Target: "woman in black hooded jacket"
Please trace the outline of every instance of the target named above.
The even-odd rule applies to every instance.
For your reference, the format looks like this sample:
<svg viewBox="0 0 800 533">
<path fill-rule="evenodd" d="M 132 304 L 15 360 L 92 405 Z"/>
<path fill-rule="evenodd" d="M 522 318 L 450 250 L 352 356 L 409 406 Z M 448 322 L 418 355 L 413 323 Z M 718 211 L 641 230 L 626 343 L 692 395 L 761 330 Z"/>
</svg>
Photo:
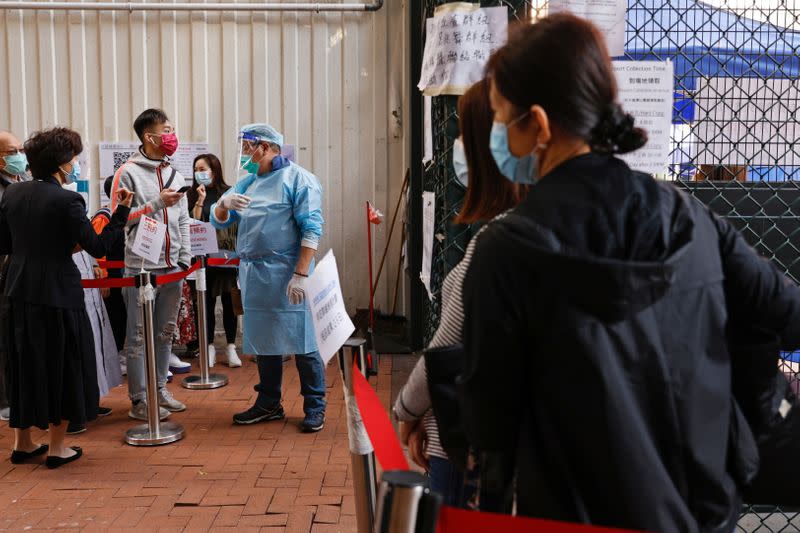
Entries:
<svg viewBox="0 0 800 533">
<path fill-rule="evenodd" d="M 555 15 L 516 30 L 488 64 L 495 121 L 491 142 L 493 156 L 504 176 L 518 183 L 536 183 L 525 200 L 510 214 L 480 235 L 464 286 L 466 366 L 460 381 L 466 426 L 472 446 L 481 451 L 481 510 L 509 512 L 515 500 L 518 514 L 609 526 L 663 532 L 729 532 L 735 528 L 741 505 L 740 491 L 758 471 L 758 454 L 752 432 L 732 391 L 732 346 L 747 340 L 734 337 L 744 324 L 770 332 L 783 350 L 800 347 L 800 291 L 758 255 L 729 224 L 672 186 L 635 171 L 614 155 L 639 149 L 647 138 L 618 104 L 614 74 L 602 36 L 592 24 L 571 15 Z M 774 374 L 774 359 L 765 356 L 750 363 Z"/>
</svg>

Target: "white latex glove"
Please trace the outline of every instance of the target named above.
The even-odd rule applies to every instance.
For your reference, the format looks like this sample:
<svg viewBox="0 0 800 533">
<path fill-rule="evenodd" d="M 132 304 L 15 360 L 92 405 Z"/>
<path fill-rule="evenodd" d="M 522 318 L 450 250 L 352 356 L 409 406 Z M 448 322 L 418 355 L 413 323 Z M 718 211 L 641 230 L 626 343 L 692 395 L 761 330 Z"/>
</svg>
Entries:
<svg viewBox="0 0 800 533">
<path fill-rule="evenodd" d="M 240 211 L 248 208 L 252 200 L 247 196 L 237 193 L 233 193 L 228 195 L 223 196 L 219 203 L 219 206 L 229 211 Z"/>
<path fill-rule="evenodd" d="M 304 288 L 306 277 L 294 273 L 287 287 L 286 292 L 289 302 L 293 305 L 299 305 L 305 301 L 305 290 Z"/>
</svg>

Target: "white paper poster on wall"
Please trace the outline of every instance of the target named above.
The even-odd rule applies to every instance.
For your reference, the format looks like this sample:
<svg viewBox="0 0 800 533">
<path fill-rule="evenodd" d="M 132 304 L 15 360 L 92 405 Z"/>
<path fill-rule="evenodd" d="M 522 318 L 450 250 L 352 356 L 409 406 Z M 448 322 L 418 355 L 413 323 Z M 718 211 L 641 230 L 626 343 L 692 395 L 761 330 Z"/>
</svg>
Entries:
<svg viewBox="0 0 800 533">
<path fill-rule="evenodd" d="M 672 62 L 646 61 L 614 61 L 613 65 L 619 89 L 619 100 L 624 110 L 634 117 L 636 126 L 646 129 L 648 136 L 647 144 L 637 151 L 621 156 L 633 169 L 652 174 L 660 174 L 667 171 L 670 158 L 670 139 L 674 90 L 674 68 Z"/>
<path fill-rule="evenodd" d="M 310 307 L 318 349 L 323 360 L 326 364 L 337 352 L 355 330 L 354 326 L 347 312 L 344 304 L 336 261 L 331 249 L 316 266 L 313 272 L 306 281 L 305 288 L 307 302 Z"/>
<path fill-rule="evenodd" d="M 89 154 L 85 151 L 78 155 L 78 160 L 81 171 L 80 179 L 75 182 L 75 190 L 83 197 L 87 211 L 88 212 L 91 207 L 90 200 L 90 190 L 92 175 L 92 170 L 89 161 Z"/>
<path fill-rule="evenodd" d="M 508 26 L 508 7 L 480 8 L 478 4 L 466 2 L 455 2 L 439 6 L 434 12 L 434 16 L 426 20 L 426 39 L 423 56 L 422 70 L 418 88 L 427 96 L 463 94 L 470 86 L 483 78 L 485 65 L 491 54 L 506 43 Z"/>
<path fill-rule="evenodd" d="M 101 142 L 99 146 L 100 176 L 101 180 L 115 173 L 128 159 L 132 155 L 138 152 L 140 142 Z M 193 175 L 193 162 L 195 157 L 201 154 L 208 153 L 208 143 L 182 143 L 172 158 L 172 165 L 186 180 L 187 184 L 191 183 Z M 101 198 L 106 199 L 104 193 Z"/>
<path fill-rule="evenodd" d="M 431 291 L 430 279 L 432 263 L 433 247 L 435 228 L 435 192 L 424 191 L 422 194 L 423 210 L 423 222 L 422 226 L 423 236 L 422 265 L 420 274 L 420 278 L 424 285 L 427 291 L 429 299 L 432 301 L 434 297 Z"/>
<path fill-rule="evenodd" d="M 596 25 L 605 36 L 610 56 L 615 57 L 624 55 L 626 22 L 626 13 L 628 0 L 549 0 L 549 13 L 568 12 L 591 21 Z"/>
<path fill-rule="evenodd" d="M 290 161 L 296 163 L 296 150 L 294 145 L 287 144 L 281 147 L 281 155 Z"/>
</svg>

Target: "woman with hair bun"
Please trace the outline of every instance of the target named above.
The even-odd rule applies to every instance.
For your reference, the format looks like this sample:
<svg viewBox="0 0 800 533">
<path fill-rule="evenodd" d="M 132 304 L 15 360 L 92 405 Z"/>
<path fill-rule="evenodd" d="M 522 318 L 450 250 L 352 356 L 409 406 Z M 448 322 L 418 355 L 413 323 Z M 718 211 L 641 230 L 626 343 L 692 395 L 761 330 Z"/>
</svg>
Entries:
<svg viewBox="0 0 800 533">
<path fill-rule="evenodd" d="M 795 350 L 800 344 L 800 289 L 759 256 L 727 222 L 669 184 L 635 171 L 615 156 L 644 146 L 647 138 L 620 106 L 609 55 L 601 34 L 587 21 L 563 13 L 517 29 L 487 64 L 494 118 L 490 149 L 501 173 L 515 183 L 536 183 L 515 210 L 489 225 L 478 237 L 471 264 L 463 282 L 465 367 L 459 379 L 463 421 L 470 445 L 480 453 L 480 509 L 524 515 L 647 531 L 733 532 L 741 507 L 740 491 L 757 473 L 758 454 L 750 427 L 732 393 L 731 377 L 747 379 L 758 389 L 752 376 L 777 373 L 773 357 L 753 358 L 747 371 L 731 353 L 738 347 L 774 338 L 776 349 Z"/>
</svg>

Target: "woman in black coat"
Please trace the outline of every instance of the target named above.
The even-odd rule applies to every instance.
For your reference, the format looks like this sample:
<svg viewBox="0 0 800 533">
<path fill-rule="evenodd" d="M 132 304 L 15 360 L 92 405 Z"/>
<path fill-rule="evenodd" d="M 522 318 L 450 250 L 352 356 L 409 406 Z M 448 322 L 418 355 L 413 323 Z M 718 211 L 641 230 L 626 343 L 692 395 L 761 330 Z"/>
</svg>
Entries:
<svg viewBox="0 0 800 533">
<path fill-rule="evenodd" d="M 70 256 L 82 248 L 95 257 L 105 257 L 111 245 L 121 236 L 128 217 L 133 194 L 126 190 L 120 191 L 120 205 L 102 234 L 97 235 L 87 217 L 85 204 L 81 196 L 62 187 L 78 178 L 80 173 L 77 157 L 83 150 L 80 135 L 63 127 L 35 133 L 24 145 L 34 180 L 7 191 L 0 203 L 0 254 L 11 255 L 5 290 L 9 305 L 8 321 L 4 325 L 9 346 L 7 376 L 9 385 L 10 425 L 16 430 L 11 462 L 20 463 L 47 453 L 46 466 L 54 468 L 78 459 L 82 453 L 79 447 L 64 447 L 65 421 L 81 424 L 96 417 L 98 400 L 94 347 L 90 322 L 86 313 L 80 275 Z M 49 430 L 49 445 L 34 445 L 30 433 L 31 426 Z"/>
</svg>

